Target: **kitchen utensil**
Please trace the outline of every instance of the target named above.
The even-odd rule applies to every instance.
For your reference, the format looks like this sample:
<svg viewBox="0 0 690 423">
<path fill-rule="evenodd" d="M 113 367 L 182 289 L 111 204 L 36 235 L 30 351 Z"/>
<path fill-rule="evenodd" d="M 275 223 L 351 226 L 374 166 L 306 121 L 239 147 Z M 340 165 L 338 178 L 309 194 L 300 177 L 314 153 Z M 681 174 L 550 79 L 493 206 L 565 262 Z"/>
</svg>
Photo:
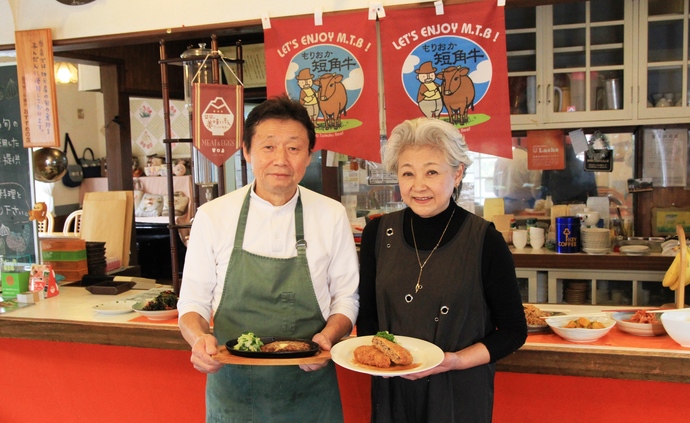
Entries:
<svg viewBox="0 0 690 423">
<path fill-rule="evenodd" d="M 621 84 L 620 79 L 616 78 L 605 80 L 606 102 L 606 108 L 609 110 L 616 110 L 622 108 L 622 99 Z"/>
<path fill-rule="evenodd" d="M 527 99 L 527 114 L 536 114 L 536 76 L 527 76 L 527 87 L 526 91 Z"/>
</svg>

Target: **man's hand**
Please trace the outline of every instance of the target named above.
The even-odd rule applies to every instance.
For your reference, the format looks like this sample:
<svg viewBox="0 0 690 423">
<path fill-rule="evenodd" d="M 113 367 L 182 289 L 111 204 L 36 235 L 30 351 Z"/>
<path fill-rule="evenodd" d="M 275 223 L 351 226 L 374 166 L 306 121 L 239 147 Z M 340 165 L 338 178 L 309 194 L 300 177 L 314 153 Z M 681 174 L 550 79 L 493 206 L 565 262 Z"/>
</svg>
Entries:
<svg viewBox="0 0 690 423">
<path fill-rule="evenodd" d="M 196 340 L 192 348 L 191 361 L 195 369 L 203 373 L 216 373 L 224 365 L 212 357 L 219 352 L 216 338 L 210 334 L 204 334 Z"/>
</svg>

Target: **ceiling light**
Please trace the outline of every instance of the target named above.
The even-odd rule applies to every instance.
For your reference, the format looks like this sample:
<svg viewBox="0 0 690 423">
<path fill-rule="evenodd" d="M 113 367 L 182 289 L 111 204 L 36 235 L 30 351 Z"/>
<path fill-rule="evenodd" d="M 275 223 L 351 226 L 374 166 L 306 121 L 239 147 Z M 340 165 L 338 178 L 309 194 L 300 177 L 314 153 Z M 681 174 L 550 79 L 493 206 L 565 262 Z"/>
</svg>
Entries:
<svg viewBox="0 0 690 423">
<path fill-rule="evenodd" d="M 56 62 L 54 65 L 55 78 L 57 83 L 65 84 L 72 83 L 76 83 L 78 80 L 78 75 L 77 68 L 73 64 L 65 62 Z"/>
</svg>

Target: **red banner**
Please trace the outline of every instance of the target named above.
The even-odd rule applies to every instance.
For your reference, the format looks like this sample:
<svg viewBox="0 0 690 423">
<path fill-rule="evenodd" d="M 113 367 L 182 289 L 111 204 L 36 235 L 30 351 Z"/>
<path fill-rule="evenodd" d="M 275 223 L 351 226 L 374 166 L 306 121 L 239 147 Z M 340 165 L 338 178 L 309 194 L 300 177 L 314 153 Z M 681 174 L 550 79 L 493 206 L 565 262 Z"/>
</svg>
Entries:
<svg viewBox="0 0 690 423">
<path fill-rule="evenodd" d="M 204 156 L 217 166 L 224 164 L 232 155 L 240 149 L 243 133 L 243 89 L 239 85 L 205 84 L 194 83 L 192 88 L 193 108 L 193 145 Z"/>
<path fill-rule="evenodd" d="M 498 7 L 495 0 L 484 1 L 446 6 L 444 15 L 436 15 L 433 7 L 409 9 L 391 9 L 380 23 L 384 77 L 384 90 L 386 106 L 386 126 L 389 133 L 402 120 L 425 116 L 450 121 L 464 134 L 471 151 L 512 158 L 508 87 L 504 8 Z"/>
<path fill-rule="evenodd" d="M 380 163 L 380 137 L 378 105 L 377 63 L 377 48 L 375 22 L 367 20 L 367 11 L 352 13 L 323 16 L 323 26 L 314 26 L 314 17 L 271 19 L 271 28 L 264 31 L 265 52 L 267 75 L 267 93 L 269 97 L 285 93 L 305 106 L 316 126 L 317 140 L 315 150 L 325 149 Z"/>
</svg>

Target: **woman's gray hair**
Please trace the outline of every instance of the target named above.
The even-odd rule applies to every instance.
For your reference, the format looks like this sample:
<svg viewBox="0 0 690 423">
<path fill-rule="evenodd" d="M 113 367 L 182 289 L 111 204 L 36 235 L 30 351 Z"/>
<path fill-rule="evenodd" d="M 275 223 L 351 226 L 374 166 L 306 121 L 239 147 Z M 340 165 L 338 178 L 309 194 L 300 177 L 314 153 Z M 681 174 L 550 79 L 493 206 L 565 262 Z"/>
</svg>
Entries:
<svg viewBox="0 0 690 423">
<path fill-rule="evenodd" d="M 399 155 L 408 147 L 428 146 L 439 149 L 445 156 L 448 163 L 453 169 L 457 169 L 462 164 L 466 170 L 473 162 L 468 155 L 468 148 L 463 136 L 456 127 L 445 121 L 432 118 L 418 118 L 411 120 L 407 120 L 401 123 L 394 128 L 388 141 L 385 146 L 383 165 L 388 172 L 397 173 Z"/>
</svg>

